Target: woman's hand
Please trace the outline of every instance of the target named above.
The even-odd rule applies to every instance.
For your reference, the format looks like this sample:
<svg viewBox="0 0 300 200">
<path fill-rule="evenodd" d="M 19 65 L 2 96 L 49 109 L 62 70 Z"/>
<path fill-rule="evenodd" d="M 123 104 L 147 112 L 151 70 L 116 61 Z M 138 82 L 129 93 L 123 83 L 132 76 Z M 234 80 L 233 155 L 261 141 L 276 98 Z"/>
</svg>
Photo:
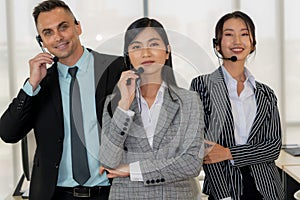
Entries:
<svg viewBox="0 0 300 200">
<path fill-rule="evenodd" d="M 121 164 L 115 169 L 111 169 L 105 168 L 102 166 L 100 166 L 99 173 L 102 175 L 104 171 L 107 171 L 108 172 L 107 175 L 108 178 L 125 177 L 126 177 L 130 176 L 130 172 L 129 165 L 127 164 Z"/>
<path fill-rule="evenodd" d="M 140 77 L 132 70 L 130 70 L 122 72 L 119 82 L 117 84 L 121 94 L 121 98 L 118 104 L 119 107 L 125 110 L 128 110 L 133 100 L 135 95 L 136 82 L 135 80 Z M 130 84 L 127 84 L 127 82 L 130 78 L 131 79 Z"/>
<path fill-rule="evenodd" d="M 216 143 L 206 140 L 205 141 L 205 145 L 210 147 L 206 148 L 205 149 L 205 156 L 203 160 L 203 163 L 206 164 L 211 164 L 220 162 L 226 160 L 231 160 L 233 159 L 231 153 L 229 149 L 222 146 Z"/>
</svg>

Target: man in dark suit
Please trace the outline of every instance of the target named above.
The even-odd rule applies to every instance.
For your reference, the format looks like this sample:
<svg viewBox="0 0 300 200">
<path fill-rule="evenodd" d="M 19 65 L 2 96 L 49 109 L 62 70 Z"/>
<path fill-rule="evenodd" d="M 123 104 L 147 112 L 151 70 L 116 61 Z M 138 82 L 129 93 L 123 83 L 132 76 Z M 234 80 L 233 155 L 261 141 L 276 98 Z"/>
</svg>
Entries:
<svg viewBox="0 0 300 200">
<path fill-rule="evenodd" d="M 0 121 L 0 135 L 4 142 L 14 143 L 20 141 L 27 133 L 33 129 L 37 146 L 35 154 L 30 187 L 30 200 L 71 199 L 108 199 L 110 185 L 106 175 L 99 175 L 99 140 L 100 126 L 104 101 L 106 96 L 111 93 L 122 71 L 123 61 L 122 57 L 100 54 L 82 46 L 79 37 L 82 32 L 80 22 L 76 20 L 71 10 L 64 2 L 57 0 L 47 0 L 35 7 L 33 14 L 39 36 L 37 37 L 42 47 L 46 47 L 51 54 L 45 52 L 37 55 L 29 61 L 30 71 L 30 76 L 26 81 L 23 87 L 4 113 Z M 70 90 L 71 76 L 68 72 L 68 68 L 78 68 L 76 77 L 80 88 L 84 134 L 89 175 L 85 181 L 80 183 L 73 176 L 72 153 L 71 141 L 72 133 L 72 118 L 70 114 L 75 111 L 70 109 Z M 47 69 L 47 64 L 53 64 Z M 52 54 L 56 57 L 54 60 Z"/>
</svg>

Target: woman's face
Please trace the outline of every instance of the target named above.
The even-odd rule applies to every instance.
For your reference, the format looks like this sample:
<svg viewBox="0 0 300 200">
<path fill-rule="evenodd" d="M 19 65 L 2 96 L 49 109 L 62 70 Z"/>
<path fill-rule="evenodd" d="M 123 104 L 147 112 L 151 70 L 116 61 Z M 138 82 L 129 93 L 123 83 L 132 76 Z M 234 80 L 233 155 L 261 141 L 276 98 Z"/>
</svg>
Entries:
<svg viewBox="0 0 300 200">
<path fill-rule="evenodd" d="M 161 75 L 162 68 L 165 63 L 166 59 L 169 57 L 170 47 L 166 47 L 161 37 L 153 27 L 147 27 L 136 36 L 133 41 L 129 44 L 128 49 L 129 58 L 132 65 L 136 70 L 140 67 L 144 67 L 144 71 L 143 75 L 157 74 Z"/>
<path fill-rule="evenodd" d="M 252 43 L 253 39 L 250 31 L 243 20 L 239 18 L 231 18 L 226 21 L 223 26 L 221 45 L 221 48 L 216 50 L 221 50 L 223 57 L 228 58 L 235 56 L 237 57 L 238 61 L 245 61 L 247 57 L 253 49 L 253 47 Z"/>
</svg>

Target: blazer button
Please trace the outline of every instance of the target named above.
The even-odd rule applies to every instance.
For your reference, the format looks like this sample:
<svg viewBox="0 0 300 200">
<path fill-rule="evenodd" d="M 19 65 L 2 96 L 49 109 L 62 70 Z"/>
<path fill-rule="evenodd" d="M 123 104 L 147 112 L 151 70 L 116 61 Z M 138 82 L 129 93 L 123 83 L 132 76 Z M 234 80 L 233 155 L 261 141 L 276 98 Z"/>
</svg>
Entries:
<svg viewBox="0 0 300 200">
<path fill-rule="evenodd" d="M 165 179 L 163 178 L 161 178 L 161 182 L 165 182 Z"/>
<path fill-rule="evenodd" d="M 123 136 L 124 134 L 125 136 L 125 132 L 122 131 L 120 134 Z"/>
<path fill-rule="evenodd" d="M 55 168 L 58 169 L 59 167 L 59 166 L 56 162 L 55 164 Z"/>
<path fill-rule="evenodd" d="M 154 184 L 155 182 L 155 180 L 151 180 L 151 183 Z"/>
<path fill-rule="evenodd" d="M 160 179 L 158 179 L 157 178 L 156 183 L 160 183 Z"/>
<path fill-rule="evenodd" d="M 126 118 L 125 121 L 128 122 L 131 120 L 128 118 Z"/>
<path fill-rule="evenodd" d="M 128 123 L 126 122 L 125 121 L 124 126 L 128 126 Z"/>
<path fill-rule="evenodd" d="M 60 138 L 58 138 L 58 143 L 62 143 L 62 139 Z"/>
<path fill-rule="evenodd" d="M 128 149 L 125 145 L 123 149 L 125 150 L 123 151 L 128 151 Z"/>
<path fill-rule="evenodd" d="M 127 128 L 125 127 L 123 127 L 123 131 L 127 131 Z"/>
<path fill-rule="evenodd" d="M 148 180 L 147 179 L 146 184 L 150 184 L 150 180 Z"/>
</svg>

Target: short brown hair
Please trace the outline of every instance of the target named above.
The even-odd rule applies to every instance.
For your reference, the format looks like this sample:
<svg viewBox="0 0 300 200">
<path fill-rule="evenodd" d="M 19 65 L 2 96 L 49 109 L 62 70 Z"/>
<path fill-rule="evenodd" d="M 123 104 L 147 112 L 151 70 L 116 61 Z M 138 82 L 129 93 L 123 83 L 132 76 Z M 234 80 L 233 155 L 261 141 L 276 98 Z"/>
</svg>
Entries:
<svg viewBox="0 0 300 200">
<path fill-rule="evenodd" d="M 64 8 L 63 9 L 71 14 L 74 18 L 75 24 L 77 24 L 77 21 L 74 15 L 68 5 L 64 2 L 60 0 L 46 0 L 37 5 L 34 9 L 32 14 L 34 18 L 35 24 L 36 26 L 37 24 L 37 20 L 40 13 L 44 12 L 48 12 L 58 7 Z"/>
</svg>

